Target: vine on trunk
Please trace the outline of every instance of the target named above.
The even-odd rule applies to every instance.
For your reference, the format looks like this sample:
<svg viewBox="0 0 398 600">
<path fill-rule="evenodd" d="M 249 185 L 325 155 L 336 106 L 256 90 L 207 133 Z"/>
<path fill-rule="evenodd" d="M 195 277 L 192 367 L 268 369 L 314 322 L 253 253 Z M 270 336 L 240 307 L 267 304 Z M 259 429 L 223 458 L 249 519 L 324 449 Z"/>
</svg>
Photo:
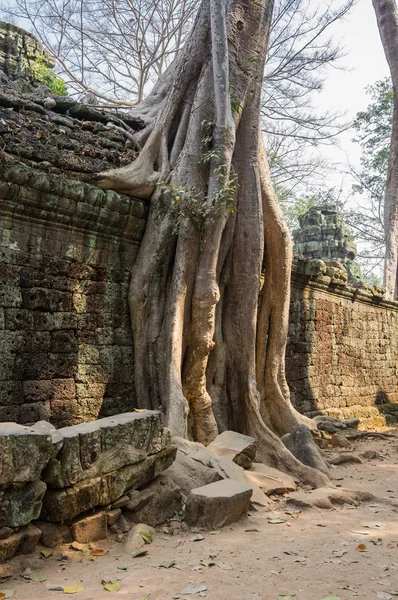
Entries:
<svg viewBox="0 0 398 600">
<path fill-rule="evenodd" d="M 142 149 L 138 158 L 129 166 L 99 174 L 100 185 L 150 200 L 148 222 L 137 260 L 132 270 L 129 298 L 135 355 L 135 382 L 138 401 L 145 408 L 163 407 L 167 423 L 175 435 L 188 436 L 207 444 L 222 430 L 228 427 L 254 436 L 259 441 L 259 459 L 315 485 L 323 485 L 328 481 L 325 475 L 297 461 L 281 442 L 279 436 L 291 431 L 304 422 L 314 428 L 312 422 L 295 411 L 290 402 L 284 371 L 284 357 L 287 335 L 291 262 L 292 256 L 290 240 L 270 180 L 268 166 L 260 138 L 259 111 L 261 87 L 272 9 L 272 0 L 202 0 L 192 33 L 186 46 L 146 99 L 132 111 L 146 120 L 146 127 L 135 136 Z"/>
</svg>

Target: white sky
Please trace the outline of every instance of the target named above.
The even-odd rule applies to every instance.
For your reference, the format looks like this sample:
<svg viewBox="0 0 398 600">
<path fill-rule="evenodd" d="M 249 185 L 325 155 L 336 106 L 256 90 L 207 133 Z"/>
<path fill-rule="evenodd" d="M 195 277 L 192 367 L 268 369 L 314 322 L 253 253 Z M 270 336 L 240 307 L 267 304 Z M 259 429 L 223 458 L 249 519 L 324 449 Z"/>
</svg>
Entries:
<svg viewBox="0 0 398 600">
<path fill-rule="evenodd" d="M 340 63 L 346 70 L 335 69 L 329 70 L 324 88 L 315 101 L 319 107 L 336 109 L 340 109 L 346 113 L 348 120 L 352 120 L 358 111 L 365 109 L 371 100 L 365 91 L 365 87 L 390 74 L 379 36 L 375 15 L 371 0 L 358 0 L 357 4 L 345 19 L 338 22 L 334 28 L 333 33 L 334 38 L 341 39 L 341 44 L 345 50 L 346 56 Z M 343 133 L 339 137 L 338 144 L 340 148 L 326 148 L 321 152 L 335 161 L 347 163 L 347 157 L 351 163 L 358 163 L 360 151 L 359 146 L 350 142 L 355 132 L 351 130 Z M 333 185 L 339 184 L 332 175 Z"/>
</svg>

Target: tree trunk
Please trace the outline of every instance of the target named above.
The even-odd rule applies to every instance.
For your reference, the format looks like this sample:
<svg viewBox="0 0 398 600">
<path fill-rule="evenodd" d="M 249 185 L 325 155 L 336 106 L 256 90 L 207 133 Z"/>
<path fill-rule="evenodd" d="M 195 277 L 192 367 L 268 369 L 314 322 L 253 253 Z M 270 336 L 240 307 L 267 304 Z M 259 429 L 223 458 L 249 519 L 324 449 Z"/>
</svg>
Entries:
<svg viewBox="0 0 398 600">
<path fill-rule="evenodd" d="M 187 436 L 206 444 L 227 427 L 256 436 L 260 459 L 315 485 L 326 484 L 327 477 L 296 460 L 277 437 L 291 431 L 303 422 L 313 426 L 313 422 L 298 414 L 291 405 L 284 372 L 284 358 L 287 335 L 291 260 L 292 256 L 290 240 L 271 185 L 268 167 L 260 138 L 259 111 L 261 88 L 272 10 L 272 0 L 202 0 L 189 41 L 149 95 L 133 112 L 146 120 L 146 128 L 136 136 L 143 148 L 137 160 L 127 167 L 99 174 L 100 185 L 151 200 L 145 235 L 132 273 L 129 297 L 135 356 L 135 384 L 140 406 L 148 408 L 163 408 L 168 425 L 176 435 Z"/>
<path fill-rule="evenodd" d="M 397 299 L 398 239 L 398 99 L 397 95 L 398 91 L 398 8 L 395 0 L 373 0 L 374 7 L 381 39 L 390 71 L 392 80 L 394 95 L 393 125 L 392 130 L 384 206 L 384 222 L 386 249 L 384 275 L 384 284 L 386 288 L 386 297 L 390 299 Z"/>
</svg>

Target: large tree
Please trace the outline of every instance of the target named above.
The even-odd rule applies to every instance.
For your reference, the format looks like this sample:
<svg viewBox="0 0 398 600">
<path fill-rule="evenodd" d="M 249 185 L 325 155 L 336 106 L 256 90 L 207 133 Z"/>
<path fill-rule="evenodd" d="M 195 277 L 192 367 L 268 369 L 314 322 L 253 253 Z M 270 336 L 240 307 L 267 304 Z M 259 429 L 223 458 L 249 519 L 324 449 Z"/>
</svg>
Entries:
<svg viewBox="0 0 398 600">
<path fill-rule="evenodd" d="M 380 35 L 389 67 L 393 86 L 394 98 L 393 118 L 391 138 L 384 206 L 384 218 L 386 253 L 385 259 L 384 282 L 387 297 L 392 299 L 397 297 L 398 243 L 398 9 L 396 0 L 373 0 Z"/>
<path fill-rule="evenodd" d="M 290 276 L 292 253 L 290 239 L 273 190 L 260 132 L 260 107 L 261 87 L 272 13 L 272 0 L 202 0 L 192 32 L 183 50 L 159 80 L 150 95 L 133 110 L 147 125 L 135 136 L 142 149 L 137 159 L 129 166 L 99 174 L 99 185 L 148 200 L 149 214 L 144 238 L 132 272 L 129 299 L 134 342 L 136 391 L 142 407 L 153 408 L 162 405 L 169 425 L 174 433 L 208 443 L 226 426 L 253 436 L 259 441 L 259 458 L 318 486 L 328 481 L 323 474 L 297 461 L 280 440 L 280 436 L 305 423 L 313 428 L 313 422 L 297 412 L 290 402 L 284 360 L 288 323 Z"/>
</svg>

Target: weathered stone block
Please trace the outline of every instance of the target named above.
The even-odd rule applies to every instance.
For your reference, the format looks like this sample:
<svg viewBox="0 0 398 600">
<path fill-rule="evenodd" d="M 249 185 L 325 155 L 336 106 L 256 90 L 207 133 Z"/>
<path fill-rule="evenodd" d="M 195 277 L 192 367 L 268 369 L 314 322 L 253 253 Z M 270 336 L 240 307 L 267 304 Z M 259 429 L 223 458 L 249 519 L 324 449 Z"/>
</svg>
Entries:
<svg viewBox="0 0 398 600">
<path fill-rule="evenodd" d="M 255 458 L 257 446 L 256 440 L 254 438 L 232 431 L 225 431 L 217 436 L 209 446 L 207 447 L 209 451 L 218 456 L 224 456 L 229 458 L 243 468 L 250 468 Z"/>
<path fill-rule="evenodd" d="M 0 485 L 8 485 L 12 483 L 20 483 L 39 479 L 41 473 L 47 463 L 51 457 L 52 453 L 52 443 L 50 435 L 41 433 L 15 423 L 0 423 L 0 454 L 1 458 L 0 467 Z"/>
<path fill-rule="evenodd" d="M 119 498 L 128 490 L 143 486 L 171 465 L 175 457 L 176 447 L 170 446 L 138 463 L 125 466 L 118 470 L 94 479 L 81 481 L 65 489 L 48 489 L 43 501 L 43 507 L 41 518 L 55 522 L 68 521 L 80 514 L 98 506 L 107 506 Z"/>
<path fill-rule="evenodd" d="M 249 508 L 252 491 L 249 486 L 229 479 L 217 482 L 192 490 L 186 502 L 185 519 L 188 525 L 210 528 L 218 528 L 229 524 L 245 516 Z"/>
<path fill-rule="evenodd" d="M 180 488 L 167 476 L 162 474 L 153 481 L 150 482 L 142 491 L 150 494 L 150 497 L 143 507 L 127 512 L 129 519 L 137 523 L 144 522 L 151 526 L 155 527 L 165 522 L 170 518 L 181 511 L 183 502 Z"/>
<path fill-rule="evenodd" d="M 11 485 L 6 488 L 0 489 L 0 527 L 4 526 L 17 527 L 25 525 L 34 520 L 39 518 L 42 507 L 42 500 L 47 487 L 44 482 L 37 480 L 32 482 Z"/>
<path fill-rule="evenodd" d="M 50 487 L 60 488 L 75 484 L 80 481 L 95 478 L 128 465 L 143 462 L 147 453 L 152 454 L 162 449 L 163 426 L 161 413 L 154 411 L 146 411 L 142 413 L 125 413 L 70 427 L 60 429 L 59 433 L 63 436 L 63 445 L 56 457 L 50 461 L 43 474 L 43 478 Z"/>
<path fill-rule="evenodd" d="M 38 528 L 31 524 L 29 524 L 6 539 L 0 540 L 0 553 L 4 560 L 10 560 L 15 554 L 30 554 L 35 550 L 40 538 L 41 532 Z"/>
<path fill-rule="evenodd" d="M 98 541 L 107 538 L 107 517 L 105 512 L 101 511 L 93 515 L 83 517 L 72 523 L 71 528 L 73 539 L 80 543 L 85 543 Z"/>
</svg>

